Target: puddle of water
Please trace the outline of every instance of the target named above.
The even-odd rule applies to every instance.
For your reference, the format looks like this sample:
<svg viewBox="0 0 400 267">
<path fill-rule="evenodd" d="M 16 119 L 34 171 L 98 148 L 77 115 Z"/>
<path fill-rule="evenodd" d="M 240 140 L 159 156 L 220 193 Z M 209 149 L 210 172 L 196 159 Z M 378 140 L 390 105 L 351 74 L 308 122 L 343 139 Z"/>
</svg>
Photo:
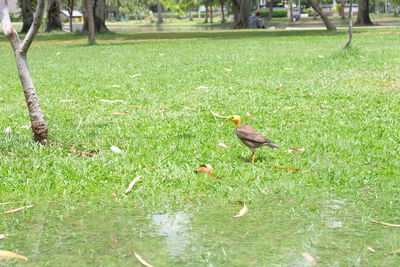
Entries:
<svg viewBox="0 0 400 267">
<path fill-rule="evenodd" d="M 264 203 L 249 203 L 250 213 L 240 218 L 233 218 L 240 207 L 231 203 L 216 204 L 212 206 L 162 214 L 147 214 L 138 208 L 114 206 L 91 207 L 64 205 L 37 206 L 27 211 L 0 217 L 0 233 L 13 234 L 0 241 L 0 248 L 18 252 L 31 260 L 27 263 L 17 260 L 5 261 L 0 259 L 0 266 L 16 265 L 45 266 L 126 266 L 130 265 L 141 266 L 131 254 L 134 250 L 147 261 L 155 266 L 312 266 L 301 254 L 309 253 L 323 266 L 341 266 L 345 265 L 364 266 L 398 266 L 399 256 L 385 254 L 400 247 L 399 230 L 360 221 L 362 212 L 346 200 L 335 198 L 327 198 L 320 201 L 321 205 L 315 208 L 315 199 L 296 201 L 269 200 Z M 375 248 L 376 253 L 368 252 L 367 247 Z"/>
</svg>

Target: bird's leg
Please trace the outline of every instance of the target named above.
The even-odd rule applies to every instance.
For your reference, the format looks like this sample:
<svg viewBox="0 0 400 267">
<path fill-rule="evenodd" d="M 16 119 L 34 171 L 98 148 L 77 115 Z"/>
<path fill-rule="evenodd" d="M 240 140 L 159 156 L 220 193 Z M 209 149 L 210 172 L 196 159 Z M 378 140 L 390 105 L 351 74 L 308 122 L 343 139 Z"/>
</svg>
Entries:
<svg viewBox="0 0 400 267">
<path fill-rule="evenodd" d="M 256 152 L 254 148 L 252 148 L 252 153 L 249 159 L 250 162 L 253 163 L 254 163 L 256 155 Z"/>
</svg>

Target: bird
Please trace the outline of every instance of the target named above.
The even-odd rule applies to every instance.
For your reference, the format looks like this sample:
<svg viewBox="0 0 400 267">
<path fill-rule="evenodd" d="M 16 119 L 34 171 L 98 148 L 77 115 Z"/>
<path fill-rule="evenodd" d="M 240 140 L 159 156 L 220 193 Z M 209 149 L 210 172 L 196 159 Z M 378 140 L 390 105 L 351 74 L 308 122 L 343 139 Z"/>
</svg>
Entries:
<svg viewBox="0 0 400 267">
<path fill-rule="evenodd" d="M 241 125 L 241 117 L 237 115 L 232 115 L 234 116 L 230 116 L 226 117 L 226 118 L 234 123 L 236 127 L 236 133 L 238 137 L 242 142 L 242 143 L 248 147 L 252 150 L 252 153 L 249 159 L 250 163 L 254 163 L 256 155 L 256 148 L 263 146 L 268 146 L 274 149 L 279 149 L 279 146 L 275 144 L 260 134 L 254 129 L 249 125 Z"/>
</svg>

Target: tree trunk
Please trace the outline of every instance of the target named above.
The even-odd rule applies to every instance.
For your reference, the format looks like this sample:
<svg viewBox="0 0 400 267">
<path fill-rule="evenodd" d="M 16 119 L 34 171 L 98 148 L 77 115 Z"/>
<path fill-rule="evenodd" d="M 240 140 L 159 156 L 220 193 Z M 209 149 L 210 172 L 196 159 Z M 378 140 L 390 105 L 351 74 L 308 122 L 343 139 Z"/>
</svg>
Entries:
<svg viewBox="0 0 400 267">
<path fill-rule="evenodd" d="M 121 17 L 120 10 L 121 5 L 120 0 L 116 0 L 116 6 L 115 11 L 116 21 L 121 21 Z"/>
<path fill-rule="evenodd" d="M 224 10 L 225 4 L 226 3 L 222 2 L 220 3 L 221 9 L 221 23 L 226 23 L 225 12 Z"/>
<path fill-rule="evenodd" d="M 93 11 L 92 4 L 92 0 L 86 0 L 87 19 L 85 22 L 87 21 L 88 29 L 88 44 L 90 45 L 94 45 L 96 44 L 95 37 L 95 25 Z"/>
<path fill-rule="evenodd" d="M 205 18 L 204 23 L 208 23 L 208 6 L 206 6 L 205 14 Z"/>
<path fill-rule="evenodd" d="M 369 13 L 369 0 L 359 0 L 358 3 L 358 10 L 357 19 L 355 24 L 358 25 L 373 25 L 372 21 L 370 20 Z"/>
<path fill-rule="evenodd" d="M 20 0 L 21 6 L 21 10 L 23 22 L 23 26 L 20 32 L 23 33 L 27 33 L 33 21 L 33 8 L 32 10 L 31 0 Z"/>
<path fill-rule="evenodd" d="M 69 24 L 70 32 L 73 32 L 73 12 L 75 4 L 75 1 L 73 0 L 68 0 L 67 6 L 67 10 L 69 14 Z"/>
<path fill-rule="evenodd" d="M 272 20 L 273 10 L 273 4 L 274 4 L 273 0 L 271 0 L 268 2 L 268 6 L 269 10 L 268 15 L 266 21 L 270 21 Z"/>
<path fill-rule="evenodd" d="M 347 51 L 350 46 L 352 39 L 352 26 L 353 28 L 352 21 L 352 10 L 353 0 L 350 0 L 349 7 L 349 16 L 348 14 L 349 22 L 349 27 L 348 36 L 348 40 L 345 45 L 343 49 Z"/>
<path fill-rule="evenodd" d="M 210 5 L 210 23 L 213 23 L 213 7 L 214 6 Z"/>
<path fill-rule="evenodd" d="M 192 11 L 193 10 L 189 9 L 189 20 L 192 21 L 193 21 L 193 16 Z"/>
<path fill-rule="evenodd" d="M 94 0 L 94 2 L 90 1 L 92 2 L 92 12 L 94 20 L 95 30 L 96 33 L 103 32 L 110 32 L 106 26 L 105 21 L 107 13 L 105 6 L 105 0 Z M 88 24 L 87 22 L 88 18 L 88 14 L 86 4 L 82 4 L 82 10 L 84 17 L 84 23 L 83 28 L 81 33 L 84 34 L 88 34 Z"/>
<path fill-rule="evenodd" d="M 17 32 L 13 29 L 11 24 L 7 2 L 7 0 L 0 0 L 1 20 L 3 27 L 4 34 L 9 40 L 13 49 L 16 61 L 19 77 L 23 88 L 31 123 L 31 127 L 34 135 L 33 140 L 42 144 L 48 144 L 48 129 L 39 105 L 38 99 L 36 95 L 32 79 L 29 70 L 27 59 L 27 53 L 29 48 L 32 43 L 35 36 L 39 30 L 43 15 L 45 6 L 44 0 L 38 0 L 33 22 L 23 41 L 21 42 Z"/>
<path fill-rule="evenodd" d="M 250 16 L 251 12 L 251 1 L 249 0 L 232 0 L 233 5 L 234 9 L 234 23 L 233 28 L 238 29 L 247 28 L 248 26 L 248 20 Z"/>
<path fill-rule="evenodd" d="M 162 8 L 160 0 L 157 1 L 157 5 L 158 21 L 156 21 L 160 24 L 161 23 L 163 23 L 162 10 Z"/>
<path fill-rule="evenodd" d="M 293 22 L 293 17 L 294 19 L 293 12 L 293 1 L 291 0 L 289 0 L 289 7 L 290 17 L 290 21 Z"/>
<path fill-rule="evenodd" d="M 50 32 L 54 30 L 62 30 L 62 26 L 60 18 L 60 4 L 58 0 L 49 0 L 48 2 L 47 17 L 47 21 L 46 32 Z"/>
<path fill-rule="evenodd" d="M 322 11 L 317 2 L 314 1 L 316 0 L 308 0 L 313 9 L 319 14 L 325 25 L 328 31 L 329 30 L 336 30 L 336 27 L 332 24 L 328 18 Z"/>
</svg>

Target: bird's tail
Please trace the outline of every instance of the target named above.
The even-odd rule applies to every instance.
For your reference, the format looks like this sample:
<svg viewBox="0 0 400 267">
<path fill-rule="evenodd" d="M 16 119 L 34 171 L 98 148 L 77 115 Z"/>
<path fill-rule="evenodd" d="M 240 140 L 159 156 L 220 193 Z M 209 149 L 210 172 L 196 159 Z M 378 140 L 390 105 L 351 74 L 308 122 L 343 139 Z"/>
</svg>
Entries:
<svg viewBox="0 0 400 267">
<path fill-rule="evenodd" d="M 280 147 L 279 146 L 275 144 L 270 141 L 263 144 L 265 145 L 275 149 L 279 149 Z"/>
</svg>

